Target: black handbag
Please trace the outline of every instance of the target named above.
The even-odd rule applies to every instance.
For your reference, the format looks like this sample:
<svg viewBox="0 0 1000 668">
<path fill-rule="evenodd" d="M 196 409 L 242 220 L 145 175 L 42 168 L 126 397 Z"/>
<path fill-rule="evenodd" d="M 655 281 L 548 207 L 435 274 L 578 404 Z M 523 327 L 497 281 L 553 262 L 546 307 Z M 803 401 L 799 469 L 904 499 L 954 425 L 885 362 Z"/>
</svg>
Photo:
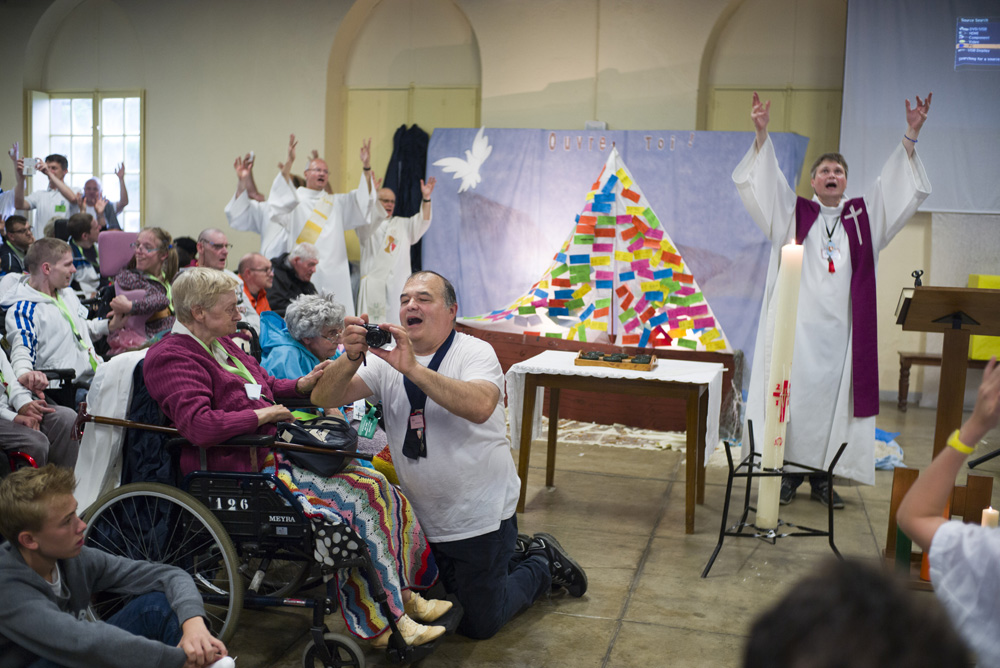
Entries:
<svg viewBox="0 0 1000 668">
<path fill-rule="evenodd" d="M 358 440 L 357 431 L 345 421 L 339 418 L 326 416 L 307 421 L 283 422 L 278 423 L 276 440 L 288 443 L 302 445 L 329 450 L 329 453 L 316 453 L 286 450 L 282 451 L 283 456 L 297 466 L 324 477 L 330 477 L 342 471 L 353 458 L 353 453 L 357 452 Z"/>
</svg>

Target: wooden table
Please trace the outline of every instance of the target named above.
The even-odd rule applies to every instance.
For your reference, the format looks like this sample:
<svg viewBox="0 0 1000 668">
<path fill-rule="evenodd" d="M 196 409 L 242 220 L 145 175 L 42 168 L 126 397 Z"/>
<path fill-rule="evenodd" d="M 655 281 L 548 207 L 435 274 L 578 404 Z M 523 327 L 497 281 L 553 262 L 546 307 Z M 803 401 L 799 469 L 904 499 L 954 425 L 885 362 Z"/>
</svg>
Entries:
<svg viewBox="0 0 1000 668">
<path fill-rule="evenodd" d="M 519 465 L 521 488 L 517 511 L 523 513 L 531 445 L 536 410 L 538 389 L 550 387 L 550 407 L 546 471 L 546 486 L 553 486 L 559 411 L 559 391 L 563 389 L 685 400 L 686 404 L 686 428 L 687 450 L 685 515 L 685 532 L 694 533 L 695 503 L 704 504 L 704 467 L 711 450 L 706 453 L 706 441 L 717 445 L 723 365 L 675 360 L 660 360 L 656 368 L 649 372 L 620 370 L 614 368 L 572 365 L 575 353 L 557 351 L 547 351 L 511 367 L 506 376 L 512 443 L 516 449 L 520 446 Z"/>
</svg>

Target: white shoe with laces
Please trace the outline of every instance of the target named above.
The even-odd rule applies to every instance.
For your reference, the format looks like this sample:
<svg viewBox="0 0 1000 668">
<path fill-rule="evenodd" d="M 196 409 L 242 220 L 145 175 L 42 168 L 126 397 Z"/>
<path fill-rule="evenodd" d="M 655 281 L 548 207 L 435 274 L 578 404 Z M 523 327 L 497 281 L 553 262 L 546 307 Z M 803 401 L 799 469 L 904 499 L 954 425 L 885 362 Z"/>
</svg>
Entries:
<svg viewBox="0 0 1000 668">
<path fill-rule="evenodd" d="M 411 646 L 419 646 L 432 641 L 442 636 L 447 630 L 442 626 L 425 626 L 414 621 L 405 613 L 396 623 L 405 643 Z M 376 648 L 383 648 L 388 646 L 390 634 L 388 627 L 383 633 L 372 640 L 372 646 Z"/>
<path fill-rule="evenodd" d="M 428 623 L 436 620 L 449 611 L 453 605 L 451 601 L 438 599 L 425 599 L 418 593 L 411 591 L 409 600 L 404 603 L 404 611 L 409 617 L 418 622 Z"/>
</svg>

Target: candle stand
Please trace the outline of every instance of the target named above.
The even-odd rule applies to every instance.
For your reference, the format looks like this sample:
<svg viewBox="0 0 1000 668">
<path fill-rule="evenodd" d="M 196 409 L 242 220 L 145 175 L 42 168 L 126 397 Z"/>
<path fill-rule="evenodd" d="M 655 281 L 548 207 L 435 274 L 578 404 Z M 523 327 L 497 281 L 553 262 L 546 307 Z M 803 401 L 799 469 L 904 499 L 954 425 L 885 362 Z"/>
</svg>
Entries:
<svg viewBox="0 0 1000 668">
<path fill-rule="evenodd" d="M 729 440 L 725 442 L 726 453 L 729 470 L 726 493 L 718 542 L 701 576 L 706 578 L 723 545 L 725 537 L 756 538 L 775 545 L 779 538 L 792 537 L 827 537 L 831 548 L 838 558 L 842 558 L 834 543 L 834 525 L 832 500 L 828 497 L 827 503 L 828 515 L 828 529 L 822 530 L 788 523 L 779 519 L 777 527 L 773 529 L 762 529 L 747 521 L 750 510 L 756 514 L 756 507 L 750 505 L 751 488 L 754 478 L 783 476 L 783 467 L 775 470 L 763 470 L 760 462 L 761 454 L 755 451 L 752 429 L 748 428 L 750 453 L 735 467 L 731 450 L 732 446 Z M 739 521 L 727 530 L 727 524 L 734 478 L 747 478 L 744 500 L 744 509 Z M 833 472 L 847 445 L 846 441 L 839 448 L 828 469 L 820 469 L 785 460 L 783 465 L 796 467 L 808 473 L 826 475 L 828 494 L 832 495 Z"/>
</svg>

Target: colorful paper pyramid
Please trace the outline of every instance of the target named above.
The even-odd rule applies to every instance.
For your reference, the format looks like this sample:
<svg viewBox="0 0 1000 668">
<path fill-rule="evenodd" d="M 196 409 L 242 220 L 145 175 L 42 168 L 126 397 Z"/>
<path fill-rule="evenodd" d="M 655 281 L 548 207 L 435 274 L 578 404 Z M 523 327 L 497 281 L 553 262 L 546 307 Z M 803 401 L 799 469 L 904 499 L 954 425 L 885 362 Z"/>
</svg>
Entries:
<svg viewBox="0 0 1000 668">
<path fill-rule="evenodd" d="M 474 327 L 480 321 L 518 325 L 528 335 L 652 348 L 675 347 L 705 351 L 729 351 L 728 341 L 694 277 L 614 147 L 586 199 L 581 213 L 575 217 L 575 226 L 541 279 L 524 295 L 505 308 L 484 315 L 461 319 Z"/>
</svg>

